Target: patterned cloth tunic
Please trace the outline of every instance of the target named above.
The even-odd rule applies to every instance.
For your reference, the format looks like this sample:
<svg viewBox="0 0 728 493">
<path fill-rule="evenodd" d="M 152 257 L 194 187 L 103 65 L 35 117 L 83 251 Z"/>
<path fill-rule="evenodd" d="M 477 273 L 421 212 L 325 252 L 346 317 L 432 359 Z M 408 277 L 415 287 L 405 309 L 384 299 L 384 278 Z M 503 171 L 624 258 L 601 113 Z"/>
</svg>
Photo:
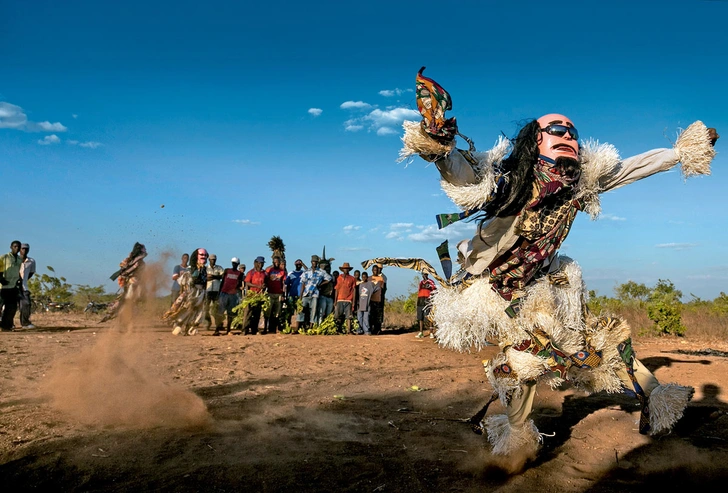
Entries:
<svg viewBox="0 0 728 493">
<path fill-rule="evenodd" d="M 568 234 L 578 211 L 583 209 L 583 204 L 574 198 L 572 185 L 579 176 L 567 176 L 560 172 L 559 168 L 550 166 L 549 162 L 541 158 L 534 171 L 535 177 L 531 199 L 520 215 L 517 227 L 519 239 L 509 250 L 493 261 L 489 267 L 489 280 L 495 290 L 504 300 L 512 301 L 523 296 L 523 290 L 545 264 L 554 256 Z"/>
</svg>

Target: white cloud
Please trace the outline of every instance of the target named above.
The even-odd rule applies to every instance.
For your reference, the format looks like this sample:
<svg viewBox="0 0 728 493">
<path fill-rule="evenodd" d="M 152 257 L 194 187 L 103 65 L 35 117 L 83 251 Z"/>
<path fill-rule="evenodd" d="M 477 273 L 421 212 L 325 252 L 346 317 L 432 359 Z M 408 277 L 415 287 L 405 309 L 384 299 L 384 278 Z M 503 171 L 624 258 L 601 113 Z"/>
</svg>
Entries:
<svg viewBox="0 0 728 493">
<path fill-rule="evenodd" d="M 36 124 L 41 130 L 51 132 L 63 132 L 67 131 L 67 127 L 66 127 L 59 122 L 53 123 L 48 122 L 50 121 L 45 121 Z"/>
<path fill-rule="evenodd" d="M 385 237 L 387 239 L 396 239 L 401 240 L 402 238 L 401 233 L 396 231 L 391 231 L 393 232 L 389 232 Z"/>
<path fill-rule="evenodd" d="M 599 218 L 600 219 L 615 221 L 625 221 L 626 219 L 627 218 L 617 216 L 613 214 L 606 213 L 600 215 Z"/>
<path fill-rule="evenodd" d="M 420 115 L 418 111 L 403 107 L 396 107 L 385 110 L 375 108 L 367 114 L 360 117 L 347 120 L 344 124 L 347 131 L 357 131 L 366 127 L 370 132 L 374 132 L 380 136 L 400 134 L 400 128 L 404 120 L 416 120 L 420 119 Z"/>
<path fill-rule="evenodd" d="M 678 250 L 685 250 L 693 248 L 698 246 L 698 244 L 692 243 L 665 243 L 663 244 L 658 244 L 654 246 L 657 248 L 664 248 Z"/>
<path fill-rule="evenodd" d="M 77 140 L 67 140 L 68 144 L 73 145 L 77 145 L 81 147 L 95 149 L 103 145 L 102 143 L 96 142 L 94 141 L 80 142 Z"/>
<path fill-rule="evenodd" d="M 0 102 L 0 128 L 7 128 L 32 132 L 66 132 L 68 128 L 59 122 L 52 123 L 48 121 L 38 122 L 29 121 L 25 112 L 22 107 L 6 102 Z"/>
<path fill-rule="evenodd" d="M 379 95 L 386 97 L 400 96 L 401 95 L 406 92 L 413 92 L 413 89 L 409 88 L 404 90 L 402 89 L 396 88 L 392 90 L 383 90 L 379 91 Z"/>
<path fill-rule="evenodd" d="M 233 220 L 232 222 L 244 225 L 256 225 L 260 224 L 259 222 L 255 222 L 248 219 L 235 219 L 237 220 Z"/>
<path fill-rule="evenodd" d="M 75 114 L 70 115 L 72 116 L 72 118 L 76 119 L 79 117 L 77 116 L 79 115 Z"/>
<path fill-rule="evenodd" d="M 429 225 L 417 233 L 410 234 L 407 238 L 412 241 L 419 242 L 441 242 L 447 239 L 454 241 L 459 241 L 463 239 L 474 235 L 476 224 L 462 221 L 439 230 L 436 225 Z"/>
<path fill-rule="evenodd" d="M 361 226 L 352 225 L 348 225 L 343 228 L 343 229 L 345 233 L 349 233 L 353 231 L 355 231 L 361 229 Z"/>
<path fill-rule="evenodd" d="M 308 108 L 308 113 L 315 117 L 317 117 L 321 115 L 323 111 L 322 109 L 318 108 L 310 108 L 309 110 Z"/>
<path fill-rule="evenodd" d="M 341 110 L 342 109 L 368 109 L 372 107 L 371 105 L 365 102 L 361 101 L 346 101 L 340 105 Z"/>
<path fill-rule="evenodd" d="M 380 136 L 387 135 L 398 134 L 397 130 L 394 129 L 389 127 L 380 127 L 376 132 L 376 134 Z"/>
<path fill-rule="evenodd" d="M 37 141 L 39 145 L 44 145 L 57 144 L 61 141 L 59 137 L 58 138 L 55 134 L 51 134 L 53 135 L 46 136 L 42 139 Z"/>
<path fill-rule="evenodd" d="M 419 120 L 421 116 L 418 111 L 402 107 L 397 107 L 385 111 L 378 109 L 373 110 L 366 118 L 374 124 L 378 128 L 382 126 L 400 126 L 404 120 Z"/>
<path fill-rule="evenodd" d="M 27 123 L 27 116 L 21 107 L 5 102 L 0 102 L 0 128 L 22 129 Z"/>
<path fill-rule="evenodd" d="M 103 145 L 102 143 L 91 141 L 87 141 L 89 142 L 84 142 L 77 144 L 81 147 L 95 149 Z"/>
<path fill-rule="evenodd" d="M 413 227 L 415 223 L 405 223 L 399 222 L 401 223 L 394 223 L 390 224 L 390 229 L 393 230 L 409 229 Z"/>
<path fill-rule="evenodd" d="M 371 249 L 367 247 L 342 247 L 344 248 L 339 248 L 340 251 L 349 252 L 366 252 L 371 251 Z"/>
</svg>

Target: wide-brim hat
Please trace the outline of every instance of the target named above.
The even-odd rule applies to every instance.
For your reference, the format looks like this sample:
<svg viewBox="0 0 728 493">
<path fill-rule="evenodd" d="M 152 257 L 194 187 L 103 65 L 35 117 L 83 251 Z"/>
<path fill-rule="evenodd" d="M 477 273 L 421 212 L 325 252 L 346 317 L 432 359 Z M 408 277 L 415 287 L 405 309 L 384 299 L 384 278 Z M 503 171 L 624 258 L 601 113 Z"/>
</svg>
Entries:
<svg viewBox="0 0 728 493">
<path fill-rule="evenodd" d="M 339 268 L 340 270 L 344 270 L 346 269 L 351 270 L 352 268 L 352 267 L 348 262 L 344 262 Z"/>
</svg>

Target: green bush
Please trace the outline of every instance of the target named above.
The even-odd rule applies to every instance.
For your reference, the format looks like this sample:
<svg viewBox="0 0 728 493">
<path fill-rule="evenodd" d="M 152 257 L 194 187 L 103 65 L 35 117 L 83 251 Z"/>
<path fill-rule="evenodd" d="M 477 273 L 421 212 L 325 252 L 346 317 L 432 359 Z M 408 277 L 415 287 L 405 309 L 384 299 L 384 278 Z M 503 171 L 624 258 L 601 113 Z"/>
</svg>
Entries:
<svg viewBox="0 0 728 493">
<path fill-rule="evenodd" d="M 682 302 L 680 301 L 682 294 L 674 285 L 671 281 L 659 279 L 657 284 L 650 292 L 647 304 L 647 309 L 648 317 L 655 323 L 658 334 L 684 336 L 686 329 L 681 320 Z"/>
</svg>

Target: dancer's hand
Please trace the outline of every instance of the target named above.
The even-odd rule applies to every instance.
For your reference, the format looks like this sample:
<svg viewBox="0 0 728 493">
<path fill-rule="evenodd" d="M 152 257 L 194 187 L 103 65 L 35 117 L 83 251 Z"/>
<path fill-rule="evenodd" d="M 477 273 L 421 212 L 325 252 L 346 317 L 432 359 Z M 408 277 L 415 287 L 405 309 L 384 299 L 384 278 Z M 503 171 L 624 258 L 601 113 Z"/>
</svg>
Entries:
<svg viewBox="0 0 728 493">
<path fill-rule="evenodd" d="M 716 142 L 720 137 L 715 128 L 708 128 L 709 138 L 710 136 L 711 145 L 714 146 Z"/>
</svg>

